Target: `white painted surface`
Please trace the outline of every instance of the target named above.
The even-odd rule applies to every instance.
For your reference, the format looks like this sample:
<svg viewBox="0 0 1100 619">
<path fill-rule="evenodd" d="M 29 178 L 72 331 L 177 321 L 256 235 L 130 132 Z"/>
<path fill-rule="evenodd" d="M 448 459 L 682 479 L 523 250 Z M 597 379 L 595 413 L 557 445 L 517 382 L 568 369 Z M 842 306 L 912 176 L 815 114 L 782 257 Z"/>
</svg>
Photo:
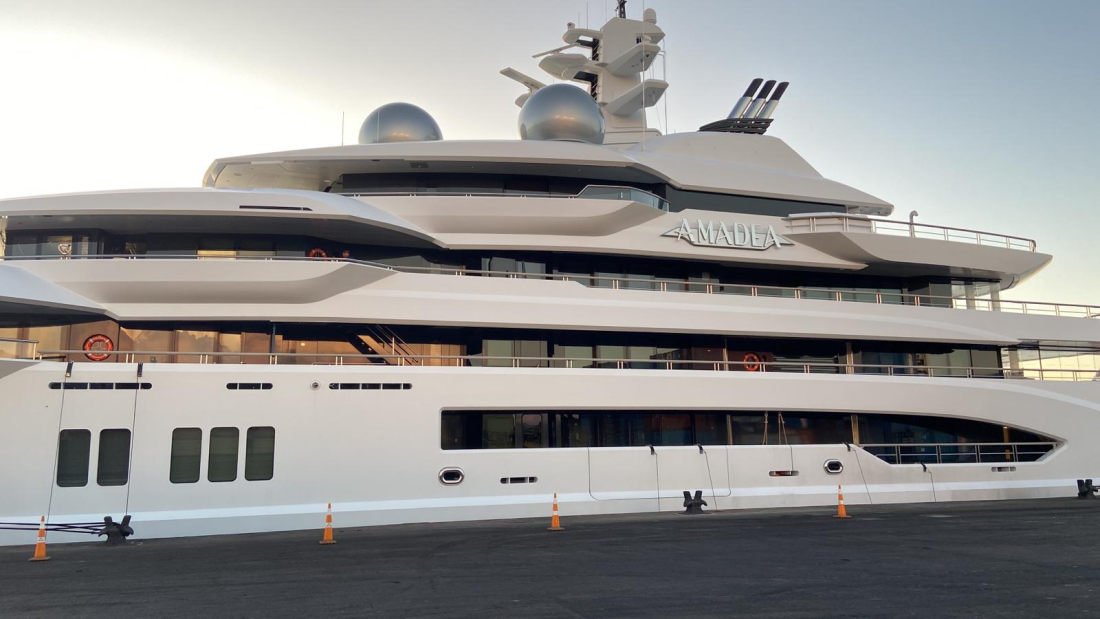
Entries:
<svg viewBox="0 0 1100 619">
<path fill-rule="evenodd" d="M 126 494 L 139 538 L 321 527 L 325 503 L 333 502 L 337 526 L 547 516 L 552 493 L 558 492 L 563 515 L 657 511 L 656 489 L 660 488 L 660 510 L 681 509 L 682 490 L 699 490 L 718 509 L 835 504 L 836 484 L 843 484 L 847 503 L 1072 496 L 1076 477 L 1100 477 L 1100 384 L 1051 382 L 665 371 L 393 367 L 144 365 L 144 381 L 154 384 L 150 391 L 49 391 L 47 383 L 64 379 L 65 364 L 42 362 L 0 379 L 0 423 L 11 430 L 0 436 L 0 469 L 11 472 L 0 480 L 0 521 L 34 521 L 49 508 L 57 428 L 105 429 L 134 428 L 134 454 L 129 487 L 96 486 L 94 441 L 89 486 L 53 489 L 51 522 L 89 521 L 126 512 Z M 990 465 L 929 465 L 930 475 L 917 466 L 891 466 L 861 450 L 838 445 L 786 446 L 705 446 L 705 455 L 690 447 L 624 448 L 445 451 L 440 448 L 441 408 L 532 408 L 548 409 L 694 409 L 885 412 L 963 417 L 1023 428 L 1052 436 L 1065 444 L 1040 462 L 1015 464 L 1016 472 L 995 473 Z M 193 485 L 168 482 L 171 431 L 179 426 L 204 429 L 202 479 Z M 206 460 L 210 427 L 240 427 L 242 445 L 237 482 L 206 482 Z M 244 437 L 251 426 L 276 427 L 274 480 L 260 482 L 243 480 Z M 76 364 L 71 381 L 134 381 L 136 365 Z M 341 380 L 410 382 L 412 391 L 333 391 L 326 383 Z M 441 468 L 462 467 L 467 479 L 457 486 L 443 486 L 436 478 Z M 272 381 L 271 391 L 228 391 L 226 381 Z M 841 475 L 827 475 L 821 465 L 828 457 L 845 463 Z M 28 544 L 29 534 L 3 532 L 0 544 Z M 536 484 L 499 484 L 500 477 L 537 476 Z M 793 469 L 797 477 L 769 477 L 768 471 Z M 77 537 L 51 534 L 51 543 Z"/>
</svg>

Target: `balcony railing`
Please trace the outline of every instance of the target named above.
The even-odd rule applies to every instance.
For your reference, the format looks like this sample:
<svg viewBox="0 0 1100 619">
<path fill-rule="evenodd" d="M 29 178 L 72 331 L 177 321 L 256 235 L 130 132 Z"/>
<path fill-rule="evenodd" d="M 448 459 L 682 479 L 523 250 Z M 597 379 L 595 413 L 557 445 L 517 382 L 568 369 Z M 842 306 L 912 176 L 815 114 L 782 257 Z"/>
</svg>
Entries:
<svg viewBox="0 0 1100 619">
<path fill-rule="evenodd" d="M 669 212 L 669 203 L 662 198 L 647 191 L 627 186 L 605 185 L 588 185 L 577 194 L 567 194 L 547 192 L 522 192 L 508 191 L 490 192 L 458 191 L 434 191 L 423 189 L 411 191 L 385 191 L 351 190 L 343 191 L 340 195 L 352 197 L 390 196 L 409 197 L 505 197 L 516 198 L 601 199 L 639 202 L 665 212 Z"/>
<path fill-rule="evenodd" d="M 38 341 L 26 339 L 8 338 L 0 337 L 0 358 L 33 359 L 38 357 L 38 350 L 37 352 Z"/>
<path fill-rule="evenodd" d="M 1054 442 L 1019 442 L 1017 443 L 914 443 L 892 444 L 859 444 L 863 449 L 890 464 L 930 464 L 1003 463 L 1036 462 L 1059 445 Z"/>
<path fill-rule="evenodd" d="M 379 365 L 402 366 L 589 369 L 731 371 L 764 374 L 782 373 L 945 378 L 1050 380 L 1080 382 L 1099 382 L 1100 374 L 1097 370 L 1022 369 L 967 367 L 811 362 L 654 359 L 628 359 L 573 357 L 541 357 L 474 355 L 344 354 L 169 351 L 105 351 L 95 350 L 95 354 L 110 357 L 124 363 L 150 363 L 182 357 L 193 363 L 215 364 L 224 359 L 234 364 L 245 363 L 280 365 Z M 88 350 L 44 350 L 37 353 L 37 358 L 51 360 L 82 360 Z"/>
<path fill-rule="evenodd" d="M 242 260 L 320 262 L 342 262 L 399 272 L 444 275 L 573 281 L 589 287 L 623 290 L 636 290 L 800 299 L 958 309 L 1066 317 L 1100 318 L 1100 306 L 1090 305 L 980 298 L 964 299 L 946 296 L 887 292 L 853 291 L 806 287 L 790 287 L 682 280 L 612 276 L 608 275 L 524 273 L 459 268 L 394 266 L 376 262 L 339 258 L 310 258 L 299 256 L 265 256 L 126 254 L 120 255 L 37 256 L 3 257 L 0 261 L 131 259 L 160 260 Z"/>
<path fill-rule="evenodd" d="M 1036 251 L 1036 242 L 1031 239 L 960 228 L 954 228 L 935 225 L 872 219 L 867 216 L 839 214 L 807 214 L 787 216 L 791 233 L 836 231 L 847 232 L 860 232 L 955 242 L 1033 252 Z"/>
</svg>

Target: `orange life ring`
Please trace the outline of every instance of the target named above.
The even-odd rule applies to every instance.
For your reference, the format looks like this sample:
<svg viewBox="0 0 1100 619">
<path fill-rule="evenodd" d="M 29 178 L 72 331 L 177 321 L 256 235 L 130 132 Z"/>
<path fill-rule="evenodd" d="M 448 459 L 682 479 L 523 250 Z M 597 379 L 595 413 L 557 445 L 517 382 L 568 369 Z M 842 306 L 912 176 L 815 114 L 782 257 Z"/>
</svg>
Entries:
<svg viewBox="0 0 1100 619">
<path fill-rule="evenodd" d="M 114 343 L 108 336 L 101 334 L 96 334 L 87 338 L 84 342 L 82 348 L 85 352 L 85 356 L 91 361 L 103 361 L 109 358 L 112 351 L 114 351 Z"/>
<path fill-rule="evenodd" d="M 761 370 L 761 358 L 758 354 L 751 352 L 743 354 L 743 366 L 746 371 L 754 372 Z"/>
<path fill-rule="evenodd" d="M 313 258 L 327 258 L 328 256 L 326 251 L 320 248 L 312 248 L 308 253 L 308 257 Z"/>
</svg>

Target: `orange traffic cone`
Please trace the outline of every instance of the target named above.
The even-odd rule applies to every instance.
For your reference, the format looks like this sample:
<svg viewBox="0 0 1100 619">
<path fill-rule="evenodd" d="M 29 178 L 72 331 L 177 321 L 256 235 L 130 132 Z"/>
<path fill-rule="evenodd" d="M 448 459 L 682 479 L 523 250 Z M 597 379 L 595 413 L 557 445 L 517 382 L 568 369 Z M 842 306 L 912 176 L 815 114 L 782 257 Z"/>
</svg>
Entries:
<svg viewBox="0 0 1100 619">
<path fill-rule="evenodd" d="M 551 531 L 564 531 L 565 529 L 560 525 L 559 512 L 556 493 L 554 493 L 552 513 L 552 521 L 551 526 L 546 530 Z"/>
<path fill-rule="evenodd" d="M 838 512 L 835 517 L 838 518 L 851 518 L 847 515 L 841 486 L 838 484 Z"/>
<path fill-rule="evenodd" d="M 46 561 L 50 559 L 46 553 L 46 537 L 45 518 L 43 515 L 40 520 L 40 525 L 37 538 L 34 555 L 29 561 Z"/>
<path fill-rule="evenodd" d="M 336 543 L 333 537 L 333 533 L 331 503 L 328 503 L 325 525 L 323 533 L 323 538 L 320 544 L 323 545 L 331 545 Z"/>
</svg>

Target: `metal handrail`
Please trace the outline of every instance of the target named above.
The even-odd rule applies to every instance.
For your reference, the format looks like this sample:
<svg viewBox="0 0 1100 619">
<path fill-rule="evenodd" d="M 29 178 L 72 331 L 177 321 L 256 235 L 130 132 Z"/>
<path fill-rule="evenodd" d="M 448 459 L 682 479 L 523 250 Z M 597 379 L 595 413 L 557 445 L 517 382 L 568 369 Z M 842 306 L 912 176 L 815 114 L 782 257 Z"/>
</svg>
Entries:
<svg viewBox="0 0 1100 619">
<path fill-rule="evenodd" d="M 851 291 L 822 288 L 740 284 L 726 282 L 639 278 L 578 274 L 523 273 L 459 268 L 399 266 L 348 258 L 311 258 L 303 256 L 266 256 L 135 254 L 98 254 L 69 256 L 0 256 L 0 261 L 127 259 L 166 260 L 240 260 L 318 262 L 342 262 L 398 272 L 464 276 L 481 276 L 520 279 L 538 279 L 558 281 L 571 281 L 595 288 L 607 287 L 618 290 L 640 290 L 713 294 L 728 294 L 737 296 L 774 297 L 830 301 L 870 303 L 888 305 L 928 306 L 945 309 L 958 309 L 1066 317 L 1100 318 L 1100 306 L 1094 305 L 978 298 L 962 299 L 948 296 L 889 292 Z M 594 282 L 608 282 L 611 286 L 597 286 Z"/>
<path fill-rule="evenodd" d="M 19 355 L 19 346 L 30 346 L 31 350 L 30 359 L 39 359 L 37 348 L 39 341 L 37 340 L 13 338 L 0 337 L 0 350 L 2 350 L 2 344 L 14 344 L 15 351 L 15 355 L 8 358 L 15 358 L 19 359 L 28 358 Z M 0 358 L 4 358 L 6 357 L 0 353 Z"/>
<path fill-rule="evenodd" d="M 311 365 L 349 365 L 348 360 L 370 363 L 385 363 L 401 366 L 420 367 L 426 365 L 464 367 L 494 367 L 579 369 L 630 369 L 740 371 L 756 373 L 856 374 L 864 376 L 888 375 L 988 379 L 1028 379 L 1091 382 L 1100 380 L 1100 372 L 1091 370 L 1023 369 L 910 365 L 807 362 L 655 359 L 502 356 L 482 355 L 428 355 L 289 353 L 170 351 L 94 351 L 98 355 L 121 357 L 124 363 L 134 363 L 138 357 L 198 357 L 202 365 L 218 358 L 266 358 L 271 365 L 278 365 L 280 359 L 323 359 L 327 361 L 313 361 Z M 71 355 L 77 358 L 89 352 L 84 350 L 46 350 L 41 355 Z M 429 364 L 425 361 L 438 361 L 446 363 Z"/>
<path fill-rule="evenodd" d="M 982 463 L 985 455 L 985 462 L 1035 462 L 1060 445 L 1056 442 L 1016 442 L 1014 443 L 861 443 L 860 446 L 877 457 L 891 464 L 950 463 Z M 1021 460 L 1020 455 L 1038 458 Z M 1030 447 L 1036 449 L 1027 450 L 1020 447 L 1026 448 Z M 886 450 L 881 453 L 874 453 L 880 450 Z"/>
<path fill-rule="evenodd" d="M 1032 239 L 969 229 L 889 220 L 872 219 L 866 216 L 845 214 L 815 214 L 793 215 L 784 218 L 790 223 L 793 233 L 797 223 L 808 222 L 809 232 L 817 232 L 818 226 L 832 220 L 831 225 L 839 224 L 843 232 L 866 232 L 890 235 L 907 236 L 914 238 L 929 238 L 953 242 L 959 242 L 987 246 L 1002 246 L 1008 249 L 1036 252 L 1036 242 Z M 851 222 L 869 225 L 865 226 L 853 226 Z"/>
</svg>

